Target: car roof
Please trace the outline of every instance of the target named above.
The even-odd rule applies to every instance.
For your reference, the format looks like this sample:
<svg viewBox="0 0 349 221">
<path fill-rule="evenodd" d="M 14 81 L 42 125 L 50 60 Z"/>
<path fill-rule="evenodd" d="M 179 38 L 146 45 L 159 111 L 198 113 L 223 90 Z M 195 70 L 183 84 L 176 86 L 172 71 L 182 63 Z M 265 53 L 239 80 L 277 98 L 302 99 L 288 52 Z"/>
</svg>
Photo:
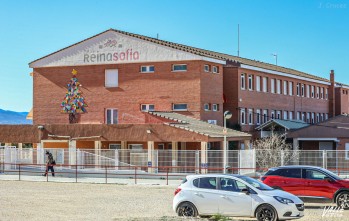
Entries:
<svg viewBox="0 0 349 221">
<path fill-rule="evenodd" d="M 286 166 L 283 166 L 270 168 L 269 170 L 285 169 L 289 168 L 293 168 L 298 169 L 305 168 L 320 169 L 324 169 L 321 167 L 316 166 L 304 165 L 290 165 Z"/>
<path fill-rule="evenodd" d="M 238 178 L 245 177 L 245 176 L 237 174 L 197 174 L 195 175 L 188 175 L 187 178 L 188 179 L 200 178 L 205 177 L 223 177 L 227 176 L 236 177 Z"/>
</svg>

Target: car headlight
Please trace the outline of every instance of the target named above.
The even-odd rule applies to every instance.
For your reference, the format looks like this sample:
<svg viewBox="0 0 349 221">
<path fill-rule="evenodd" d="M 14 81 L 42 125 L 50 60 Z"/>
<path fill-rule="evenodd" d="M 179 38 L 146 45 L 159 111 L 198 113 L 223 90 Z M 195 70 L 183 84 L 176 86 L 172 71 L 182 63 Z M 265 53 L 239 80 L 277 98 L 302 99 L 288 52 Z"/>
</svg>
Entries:
<svg viewBox="0 0 349 221">
<path fill-rule="evenodd" d="M 281 203 L 286 204 L 290 203 L 294 203 L 292 200 L 285 198 L 277 196 L 274 196 L 275 199 Z"/>
</svg>

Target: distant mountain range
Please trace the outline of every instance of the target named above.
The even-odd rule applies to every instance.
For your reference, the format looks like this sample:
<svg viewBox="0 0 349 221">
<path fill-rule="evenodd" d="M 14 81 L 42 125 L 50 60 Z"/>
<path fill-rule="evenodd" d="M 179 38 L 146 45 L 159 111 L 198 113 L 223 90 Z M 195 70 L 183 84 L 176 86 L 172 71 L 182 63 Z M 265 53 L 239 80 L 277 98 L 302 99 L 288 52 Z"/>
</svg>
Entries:
<svg viewBox="0 0 349 221">
<path fill-rule="evenodd" d="M 32 124 L 32 120 L 27 120 L 26 117 L 28 113 L 29 112 L 17 112 L 6 110 L 4 110 L 0 109 L 0 124 Z"/>
</svg>

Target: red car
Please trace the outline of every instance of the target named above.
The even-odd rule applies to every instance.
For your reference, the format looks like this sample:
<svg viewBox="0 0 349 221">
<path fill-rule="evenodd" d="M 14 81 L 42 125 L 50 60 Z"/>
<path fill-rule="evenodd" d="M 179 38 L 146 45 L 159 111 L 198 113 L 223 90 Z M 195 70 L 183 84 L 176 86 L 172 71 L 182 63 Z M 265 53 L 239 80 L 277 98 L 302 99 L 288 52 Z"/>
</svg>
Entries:
<svg viewBox="0 0 349 221">
<path fill-rule="evenodd" d="M 272 168 L 261 178 L 262 182 L 276 189 L 280 189 L 291 193 L 302 198 L 325 199 L 329 199 L 336 203 L 338 207 L 342 207 L 344 209 L 349 209 L 349 181 L 341 178 L 330 171 L 319 167 L 309 166 L 280 166 L 282 167 Z"/>
</svg>

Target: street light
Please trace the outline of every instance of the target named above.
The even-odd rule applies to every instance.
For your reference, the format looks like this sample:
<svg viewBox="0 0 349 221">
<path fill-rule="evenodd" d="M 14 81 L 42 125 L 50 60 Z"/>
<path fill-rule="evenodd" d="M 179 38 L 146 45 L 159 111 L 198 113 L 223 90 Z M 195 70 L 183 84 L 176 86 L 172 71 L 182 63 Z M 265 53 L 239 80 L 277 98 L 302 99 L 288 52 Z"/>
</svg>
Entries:
<svg viewBox="0 0 349 221">
<path fill-rule="evenodd" d="M 224 114 L 224 127 L 223 131 L 224 137 L 224 142 L 223 147 L 224 145 L 223 152 L 224 150 L 223 154 L 224 153 L 223 159 L 224 157 L 223 162 L 224 167 L 223 169 L 223 173 L 226 173 L 226 169 L 228 165 L 227 164 L 227 142 L 226 137 L 227 131 L 226 124 L 226 120 L 231 118 L 232 117 L 232 113 L 229 111 L 225 111 Z"/>
<path fill-rule="evenodd" d="M 278 55 L 275 53 L 270 54 L 275 57 L 276 61 L 276 67 L 277 65 L 277 59 Z"/>
</svg>

